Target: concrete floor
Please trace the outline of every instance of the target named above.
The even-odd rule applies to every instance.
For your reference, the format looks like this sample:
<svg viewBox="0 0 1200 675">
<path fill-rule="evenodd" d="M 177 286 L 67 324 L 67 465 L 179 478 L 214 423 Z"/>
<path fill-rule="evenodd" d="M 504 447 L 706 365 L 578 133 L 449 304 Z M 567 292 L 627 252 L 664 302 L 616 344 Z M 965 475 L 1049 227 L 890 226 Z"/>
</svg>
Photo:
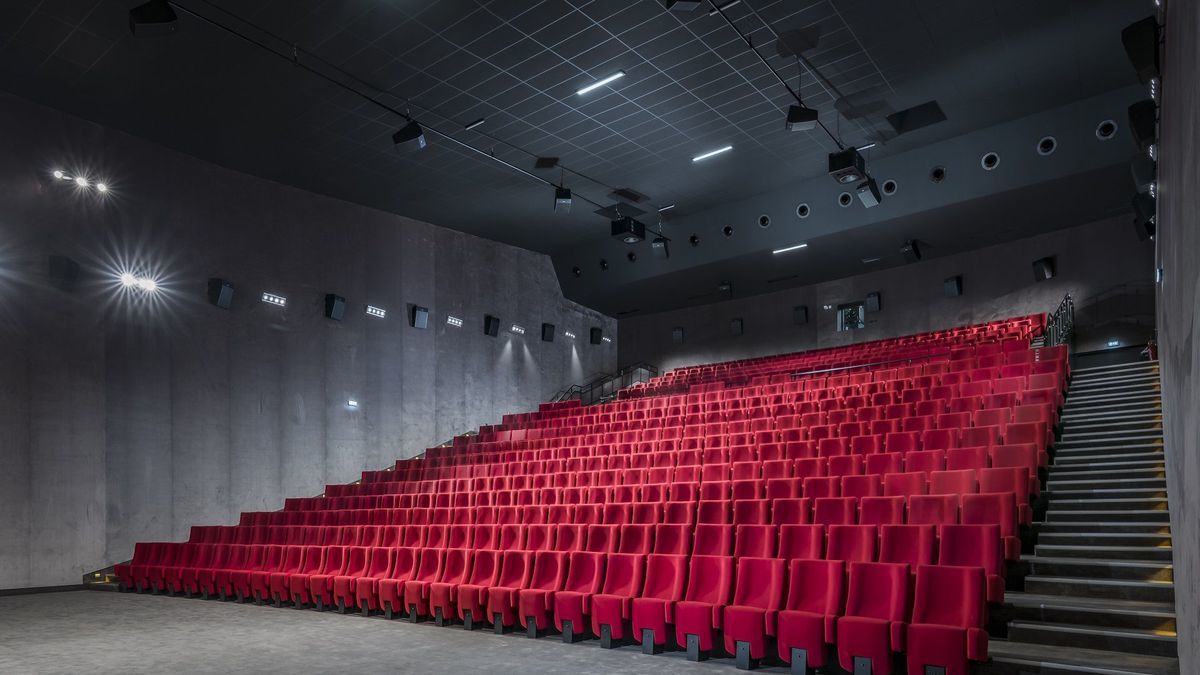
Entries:
<svg viewBox="0 0 1200 675">
<path fill-rule="evenodd" d="M 670 674 L 737 673 L 731 658 L 690 664 L 680 652 L 646 657 L 637 646 L 604 651 L 595 640 L 568 645 L 555 636 L 532 640 L 521 634 L 496 635 L 485 632 L 357 616 L 194 599 L 89 591 L 0 597 L 0 673 L 335 673 L 460 673 L 470 670 L 489 673 L 643 673 Z M 786 673 L 782 667 L 760 669 L 765 673 Z"/>
</svg>

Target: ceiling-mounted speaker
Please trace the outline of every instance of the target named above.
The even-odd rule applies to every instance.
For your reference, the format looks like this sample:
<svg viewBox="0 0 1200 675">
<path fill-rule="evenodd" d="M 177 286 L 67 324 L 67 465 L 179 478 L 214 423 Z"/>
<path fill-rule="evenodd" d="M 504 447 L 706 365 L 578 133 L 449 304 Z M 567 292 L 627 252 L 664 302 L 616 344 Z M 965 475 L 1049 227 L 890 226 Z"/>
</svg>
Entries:
<svg viewBox="0 0 1200 675">
<path fill-rule="evenodd" d="M 818 112 L 814 109 L 799 105 L 790 105 L 788 111 L 785 124 L 785 129 L 789 131 L 810 131 L 816 128 L 819 119 Z"/>
<path fill-rule="evenodd" d="M 553 342 L 556 328 L 553 324 L 547 323 L 542 323 L 541 335 L 542 341 L 549 342 Z"/>
<path fill-rule="evenodd" d="M 415 120 L 410 120 L 406 125 L 394 133 L 392 139 L 397 150 L 404 152 L 414 152 L 425 149 L 427 143 L 423 129 Z"/>
<path fill-rule="evenodd" d="M 744 323 L 742 318 L 733 318 L 730 323 L 730 335 L 739 336 L 744 333 Z"/>
<path fill-rule="evenodd" d="M 594 345 L 602 344 L 603 339 L 603 332 L 601 328 L 597 327 L 591 327 L 590 330 L 590 343 Z"/>
<path fill-rule="evenodd" d="M 79 264 L 69 257 L 58 255 L 50 255 L 48 259 L 48 274 L 52 285 L 61 291 L 70 292 L 74 291 L 81 275 L 81 268 Z"/>
<path fill-rule="evenodd" d="M 901 254 L 906 262 L 911 263 L 915 263 L 920 261 L 922 257 L 918 242 L 915 240 L 907 240 L 900 249 Z"/>
<path fill-rule="evenodd" d="M 865 310 L 871 312 L 877 312 L 881 310 L 881 296 L 880 292 L 871 292 L 873 293 L 868 293 L 865 299 Z"/>
<path fill-rule="evenodd" d="M 215 306 L 224 309 L 230 309 L 234 295 L 234 287 L 229 281 L 218 278 L 209 278 L 208 283 L 207 295 L 210 303 Z"/>
<path fill-rule="evenodd" d="M 1055 258 L 1051 256 L 1033 261 L 1032 265 L 1035 281 L 1038 282 L 1049 280 L 1055 277 Z"/>
<path fill-rule="evenodd" d="M 1136 192 L 1149 192 L 1156 179 L 1156 162 L 1145 155 L 1139 155 L 1132 160 L 1131 165 L 1131 173 L 1135 186 Z"/>
<path fill-rule="evenodd" d="M 485 315 L 484 320 L 484 334 L 495 338 L 498 335 L 500 323 L 500 318 L 490 315 Z"/>
<path fill-rule="evenodd" d="M 1145 99 L 1129 106 L 1128 112 L 1131 134 L 1139 150 L 1146 153 L 1156 138 L 1157 106 L 1153 99 Z"/>
<path fill-rule="evenodd" d="M 136 37 L 152 37 L 173 34 L 178 28 L 178 16 L 167 0 L 152 0 L 129 10 L 128 17 L 130 31 Z"/>
<path fill-rule="evenodd" d="M 1143 241 L 1154 237 L 1156 233 L 1156 198 L 1144 192 L 1135 195 L 1132 200 L 1132 204 L 1134 212 L 1134 223 L 1139 239 Z"/>
<path fill-rule="evenodd" d="M 663 237 L 659 236 L 653 239 L 651 245 L 652 253 L 656 259 L 665 260 L 669 258 L 669 245 L 668 240 Z"/>
<path fill-rule="evenodd" d="M 962 275 L 957 275 L 945 279 L 943 283 L 944 297 L 958 297 L 962 295 L 963 289 L 963 279 Z"/>
<path fill-rule="evenodd" d="M 429 312 L 428 308 L 413 305 L 411 310 L 410 321 L 411 327 L 418 329 L 426 329 L 428 325 L 428 316 Z"/>
<path fill-rule="evenodd" d="M 345 299 L 335 294 L 327 294 L 325 297 L 325 316 L 331 320 L 340 321 L 343 319 L 345 307 Z"/>
<path fill-rule="evenodd" d="M 793 306 L 792 315 L 792 320 L 794 325 L 803 325 L 808 323 L 808 309 L 806 305 Z"/>
<path fill-rule="evenodd" d="M 1151 15 L 1124 28 L 1121 35 L 1122 43 L 1129 59 L 1135 70 L 1141 83 L 1146 84 L 1159 76 L 1159 29 L 1157 18 Z"/>
</svg>

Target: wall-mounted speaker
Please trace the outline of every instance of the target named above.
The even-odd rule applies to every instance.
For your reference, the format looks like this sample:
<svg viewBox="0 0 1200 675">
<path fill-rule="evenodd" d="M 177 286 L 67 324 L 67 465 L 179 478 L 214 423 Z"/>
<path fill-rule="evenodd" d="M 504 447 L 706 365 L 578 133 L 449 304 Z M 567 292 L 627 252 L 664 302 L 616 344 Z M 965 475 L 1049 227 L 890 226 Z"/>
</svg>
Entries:
<svg viewBox="0 0 1200 675">
<path fill-rule="evenodd" d="M 231 307 L 234 294 L 234 288 L 232 284 L 224 279 L 216 278 L 209 278 L 208 283 L 207 297 L 210 303 L 222 309 L 230 309 Z"/>
<path fill-rule="evenodd" d="M 793 324 L 798 325 L 803 325 L 808 323 L 808 309 L 806 305 L 793 306 L 792 316 Z"/>
<path fill-rule="evenodd" d="M 734 336 L 741 336 L 744 332 L 744 323 L 742 318 L 733 318 L 730 323 L 730 334 Z"/>
<path fill-rule="evenodd" d="M 602 343 L 603 333 L 602 329 L 598 327 L 592 327 L 590 330 L 590 344 L 597 345 Z"/>
<path fill-rule="evenodd" d="M 911 263 L 915 263 L 920 261 L 922 256 L 917 240 L 909 240 L 904 243 L 900 250 L 901 254 L 906 262 Z"/>
<path fill-rule="evenodd" d="M 1032 266 L 1034 274 L 1034 278 L 1036 282 L 1044 281 L 1052 279 L 1055 275 L 1055 258 L 1053 256 L 1043 258 L 1033 261 Z"/>
<path fill-rule="evenodd" d="M 489 336 L 495 337 L 498 335 L 500 324 L 500 318 L 490 315 L 485 315 L 484 320 L 484 333 Z"/>
<path fill-rule="evenodd" d="M 1156 141 L 1157 105 L 1153 99 L 1145 99 L 1129 106 L 1128 112 L 1131 134 L 1140 152 L 1148 152 L 1151 145 Z"/>
<path fill-rule="evenodd" d="M 542 323 L 541 336 L 542 341 L 549 342 L 553 342 L 556 330 L 556 328 L 553 324 L 547 323 Z"/>
<path fill-rule="evenodd" d="M 410 324 L 413 328 L 420 329 L 426 329 L 428 325 L 428 318 L 429 312 L 428 308 L 413 305 L 411 309 L 410 318 Z"/>
<path fill-rule="evenodd" d="M 943 282 L 944 297 L 957 297 L 962 295 L 963 285 L 962 287 L 963 278 L 960 274 L 946 279 Z"/>
<path fill-rule="evenodd" d="M 867 294 L 864 302 L 866 311 L 871 312 L 877 312 L 881 310 L 881 297 L 880 292 L 873 292 Z"/>
<path fill-rule="evenodd" d="M 672 330 L 672 343 L 676 345 L 680 345 L 684 343 L 685 337 L 685 331 L 683 327 L 674 327 Z"/>
<path fill-rule="evenodd" d="M 1141 83 L 1146 84 L 1159 75 L 1159 29 L 1157 18 L 1151 15 L 1124 28 L 1121 35 L 1122 42 L 1128 57 L 1136 72 Z"/>
<path fill-rule="evenodd" d="M 327 294 L 325 297 L 325 316 L 331 320 L 340 321 L 343 319 L 345 308 L 345 299 L 335 294 Z"/>
</svg>

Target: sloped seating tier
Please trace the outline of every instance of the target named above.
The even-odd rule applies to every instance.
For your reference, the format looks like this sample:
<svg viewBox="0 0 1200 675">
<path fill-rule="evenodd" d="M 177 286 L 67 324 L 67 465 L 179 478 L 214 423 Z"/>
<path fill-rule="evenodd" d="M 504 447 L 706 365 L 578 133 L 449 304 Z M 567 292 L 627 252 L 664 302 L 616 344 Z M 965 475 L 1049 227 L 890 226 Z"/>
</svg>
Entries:
<svg viewBox="0 0 1200 675">
<path fill-rule="evenodd" d="M 965 674 L 968 662 L 987 660 L 987 604 L 1003 600 L 1005 563 L 1020 556 L 1020 527 L 1030 522 L 1030 499 L 1038 494 L 1068 375 L 1065 350 L 1028 346 L 1043 325 L 1039 317 L 1022 318 L 862 345 L 675 370 L 606 404 L 583 408 L 576 402 L 544 404 L 536 412 L 505 416 L 502 422 L 346 485 L 329 485 L 322 497 L 288 499 L 282 511 L 244 513 L 236 526 L 196 526 L 187 543 L 138 543 L 132 562 L 116 569 L 123 587 L 394 614 L 541 633 L 554 628 L 568 641 L 597 636 L 605 647 L 632 640 L 649 652 L 673 642 L 694 657 L 711 650 L 732 653 L 743 668 L 764 657 L 819 668 L 835 657 L 844 669 L 869 658 L 874 673 L 889 673 L 898 654 L 907 654 L 909 673 L 930 665 Z"/>
</svg>

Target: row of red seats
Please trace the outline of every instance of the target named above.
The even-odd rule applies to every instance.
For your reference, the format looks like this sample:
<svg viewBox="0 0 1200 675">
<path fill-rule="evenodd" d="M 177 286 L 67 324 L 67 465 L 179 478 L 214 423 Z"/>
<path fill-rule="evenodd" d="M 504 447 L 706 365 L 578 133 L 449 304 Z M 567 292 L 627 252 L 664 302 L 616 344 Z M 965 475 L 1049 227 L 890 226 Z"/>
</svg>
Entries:
<svg viewBox="0 0 1200 675">
<path fill-rule="evenodd" d="M 670 633 L 690 650 L 712 651 L 720 634 L 726 651 L 748 660 L 764 658 L 769 638 L 776 639 L 779 658 L 818 667 L 825 665 L 827 645 L 836 644 L 841 665 L 867 657 L 876 673 L 890 673 L 893 652 L 907 651 L 910 664 L 935 665 L 965 674 L 966 662 L 986 654 L 985 606 L 970 599 L 983 597 L 984 568 L 945 563 L 989 537 L 976 535 L 978 527 L 944 526 L 941 532 L 942 552 L 940 564 L 850 561 L 847 585 L 844 558 L 783 558 L 590 552 L 295 546 L 181 545 L 177 559 L 168 557 L 176 548 L 142 549 L 125 571 L 130 585 L 186 593 L 318 606 L 359 607 L 363 611 L 407 612 L 412 619 L 432 615 L 440 621 L 454 615 L 469 623 L 488 619 L 498 631 L 519 623 L 534 636 L 554 624 L 568 642 L 587 631 L 604 638 L 606 647 L 630 634 L 648 647 L 665 644 Z M 903 548 L 931 536 L 932 528 L 884 527 L 883 558 L 893 535 Z M 966 606 L 946 588 L 962 592 Z M 872 527 L 855 529 L 874 538 Z M 910 572 L 915 571 L 916 609 Z"/>
</svg>

